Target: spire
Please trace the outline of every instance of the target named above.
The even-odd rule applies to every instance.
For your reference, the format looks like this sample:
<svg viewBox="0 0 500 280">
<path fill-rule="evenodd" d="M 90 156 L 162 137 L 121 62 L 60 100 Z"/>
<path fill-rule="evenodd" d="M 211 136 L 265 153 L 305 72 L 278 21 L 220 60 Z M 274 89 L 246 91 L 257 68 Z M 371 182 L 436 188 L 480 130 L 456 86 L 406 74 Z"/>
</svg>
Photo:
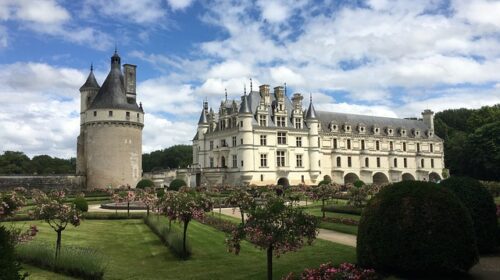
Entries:
<svg viewBox="0 0 500 280">
<path fill-rule="evenodd" d="M 252 93 L 253 89 L 252 77 L 251 79 L 250 77 L 250 93 Z"/>
<path fill-rule="evenodd" d="M 227 101 L 227 88 L 225 88 L 225 101 Z"/>
<path fill-rule="evenodd" d="M 243 97 L 242 96 L 242 100 L 239 111 L 239 114 L 246 114 L 250 113 L 251 115 L 251 111 L 248 99 L 248 96 L 246 95 L 246 91 L 245 89 L 245 93 Z"/>
<path fill-rule="evenodd" d="M 286 97 L 287 95 L 287 85 L 285 81 L 284 86 L 284 93 Z"/>
<path fill-rule="evenodd" d="M 312 94 L 310 94 L 310 102 L 308 110 L 307 109 L 306 119 L 317 119 L 317 115 L 313 105 L 312 98 Z"/>
<path fill-rule="evenodd" d="M 205 107 L 205 101 L 203 105 L 203 106 L 199 120 L 198 124 L 200 125 L 202 124 L 206 124 L 208 123 L 206 113 L 207 113 Z"/>
<path fill-rule="evenodd" d="M 93 64 L 91 64 L 90 71 L 89 75 L 85 83 L 81 86 L 80 91 L 84 90 L 85 89 L 99 89 L 100 87 L 96 80 L 96 79 L 93 73 Z"/>
</svg>

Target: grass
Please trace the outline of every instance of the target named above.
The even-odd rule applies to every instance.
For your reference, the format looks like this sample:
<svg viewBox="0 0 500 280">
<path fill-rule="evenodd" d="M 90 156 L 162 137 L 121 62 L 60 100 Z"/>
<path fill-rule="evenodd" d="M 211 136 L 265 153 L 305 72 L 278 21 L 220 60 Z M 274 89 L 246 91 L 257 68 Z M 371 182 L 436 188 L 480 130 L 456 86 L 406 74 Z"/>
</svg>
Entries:
<svg viewBox="0 0 500 280">
<path fill-rule="evenodd" d="M 105 261 L 102 255 L 93 249 L 68 246 L 68 245 L 61 248 L 61 252 L 59 258 L 55 260 L 55 249 L 53 245 L 39 240 L 35 241 L 22 243 L 16 246 L 16 254 L 21 261 L 66 274 L 84 278 L 85 279 L 102 279 L 105 268 Z"/>
<path fill-rule="evenodd" d="M 168 224 L 154 216 L 151 216 L 143 218 L 144 223 L 151 229 L 170 250 L 181 259 L 187 259 L 191 254 L 192 250 L 188 240 L 186 240 L 186 252 L 184 252 L 183 245 L 183 237 L 182 235 L 183 231 L 174 225 L 169 228 Z"/>
<path fill-rule="evenodd" d="M 38 267 L 27 264 L 22 264 L 23 270 L 23 272 L 28 272 L 29 275 L 27 279 L 30 280 L 51 280 L 55 279 L 60 280 L 67 280 L 78 279 L 73 277 L 60 274 L 39 268 Z"/>
<path fill-rule="evenodd" d="M 494 202 L 499 205 L 500 205 L 500 196 L 494 198 Z"/>
<path fill-rule="evenodd" d="M 142 220 L 84 220 L 79 228 L 69 227 L 62 233 L 62 246 L 72 246 L 98 248 L 108 262 L 105 274 L 105 279 L 265 279 L 266 273 L 266 259 L 265 252 L 258 249 L 246 241 L 242 242 L 242 247 L 239 257 L 228 253 L 224 244 L 225 234 L 210 227 L 194 221 L 189 224 L 188 237 L 193 250 L 191 258 L 186 261 L 181 261 L 164 246 L 156 235 L 151 232 Z M 280 279 L 290 271 L 299 272 L 306 268 L 315 267 L 322 263 L 332 261 L 337 264 L 343 262 L 356 262 L 355 248 L 318 239 L 310 246 L 306 246 L 297 252 L 289 253 L 274 259 L 274 279 Z M 40 231 L 36 238 L 42 241 L 55 242 L 56 234 L 46 223 L 36 222 Z M 33 279 L 37 279 L 39 270 L 32 271 L 28 265 L 27 270 L 33 273 Z M 161 217 L 160 220 L 167 224 L 166 218 Z"/>
<path fill-rule="evenodd" d="M 327 217 L 346 218 L 352 219 L 358 221 L 360 220 L 360 215 L 348 214 L 343 213 L 325 212 L 325 216 Z M 314 208 L 310 207 L 305 209 L 305 212 L 315 216 L 322 217 L 321 207 L 316 207 Z"/>
<path fill-rule="evenodd" d="M 319 226 L 321 228 L 335 231 L 348 234 L 357 235 L 358 229 L 358 227 L 356 226 L 351 225 L 347 225 L 339 223 L 321 222 Z"/>
</svg>

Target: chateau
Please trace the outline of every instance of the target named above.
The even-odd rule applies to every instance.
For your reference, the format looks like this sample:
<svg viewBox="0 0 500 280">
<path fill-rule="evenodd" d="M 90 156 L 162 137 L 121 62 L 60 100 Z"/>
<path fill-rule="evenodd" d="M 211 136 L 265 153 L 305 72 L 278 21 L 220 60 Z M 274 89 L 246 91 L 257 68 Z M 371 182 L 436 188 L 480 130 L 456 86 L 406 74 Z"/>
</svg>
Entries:
<svg viewBox="0 0 500 280">
<path fill-rule="evenodd" d="M 136 66 L 128 64 L 123 65 L 123 75 L 120 56 L 115 52 L 111 59 L 111 69 L 102 86 L 97 83 L 92 68 L 86 81 L 80 89 L 81 98 L 80 133 L 77 139 L 77 175 L 85 176 L 87 188 L 127 185 L 134 187 L 141 178 L 142 172 L 142 131 L 144 124 L 144 112 L 142 107 L 136 103 Z"/>
<path fill-rule="evenodd" d="M 226 99 L 221 102 L 217 114 L 204 102 L 193 143 L 193 170 L 196 174 L 196 184 L 248 184 L 265 185 L 269 184 L 294 185 L 302 183 L 315 184 L 322 180 L 324 175 L 329 175 L 334 182 L 342 184 L 351 183 L 359 179 L 367 183 L 384 183 L 405 180 L 440 180 L 444 164 L 443 141 L 434 134 L 433 111 L 425 110 L 422 114 L 422 119 L 403 119 L 347 114 L 315 110 L 311 98 L 307 111 L 303 105 L 303 96 L 296 92 L 290 100 L 286 93 L 286 88 L 278 86 L 271 93 L 269 85 L 261 85 L 258 90 L 243 95 L 240 102 Z"/>
</svg>

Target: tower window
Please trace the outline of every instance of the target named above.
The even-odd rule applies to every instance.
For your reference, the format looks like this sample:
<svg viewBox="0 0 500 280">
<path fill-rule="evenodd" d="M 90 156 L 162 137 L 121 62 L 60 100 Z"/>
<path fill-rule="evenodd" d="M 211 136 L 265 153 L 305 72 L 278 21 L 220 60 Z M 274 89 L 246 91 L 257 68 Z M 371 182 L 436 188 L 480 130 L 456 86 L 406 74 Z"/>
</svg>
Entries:
<svg viewBox="0 0 500 280">
<path fill-rule="evenodd" d="M 349 139 L 347 139 L 347 149 L 351 149 L 351 140 Z"/>
<path fill-rule="evenodd" d="M 113 115 L 113 111 L 109 111 L 108 114 L 109 117 L 112 117 Z"/>
<path fill-rule="evenodd" d="M 404 167 L 407 168 L 407 158 L 405 158 L 403 159 L 404 163 Z"/>
<path fill-rule="evenodd" d="M 394 158 L 394 167 L 397 167 L 397 162 L 398 164 L 397 158 Z"/>
<path fill-rule="evenodd" d="M 361 140 L 361 149 L 364 150 L 365 150 L 365 141 L 363 140 Z"/>
<path fill-rule="evenodd" d="M 97 111 L 93 111 L 94 118 L 95 117 L 97 116 Z"/>
<path fill-rule="evenodd" d="M 341 157 L 337 157 L 336 161 L 337 165 L 337 167 L 341 167 Z"/>
<path fill-rule="evenodd" d="M 126 120 L 130 120 L 130 112 L 126 112 Z"/>
<path fill-rule="evenodd" d="M 348 167 L 352 167 L 352 162 L 351 157 L 349 157 L 347 158 L 348 162 Z"/>
<path fill-rule="evenodd" d="M 376 150 L 380 150 L 380 145 L 379 141 L 376 141 Z"/>
<path fill-rule="evenodd" d="M 369 157 L 365 158 L 365 167 L 369 167 L 369 158 L 367 158 Z"/>
<path fill-rule="evenodd" d="M 430 152 L 433 152 L 433 145 L 431 142 L 430 147 Z"/>
<path fill-rule="evenodd" d="M 376 161 L 377 163 L 377 167 L 380 167 L 381 165 L 380 157 L 377 157 Z"/>
<path fill-rule="evenodd" d="M 232 166 L 233 168 L 237 168 L 237 155 L 232 155 Z"/>
<path fill-rule="evenodd" d="M 337 147 L 337 139 L 335 139 L 337 138 L 333 139 L 333 145 L 334 149 L 337 149 L 338 145 Z"/>
</svg>

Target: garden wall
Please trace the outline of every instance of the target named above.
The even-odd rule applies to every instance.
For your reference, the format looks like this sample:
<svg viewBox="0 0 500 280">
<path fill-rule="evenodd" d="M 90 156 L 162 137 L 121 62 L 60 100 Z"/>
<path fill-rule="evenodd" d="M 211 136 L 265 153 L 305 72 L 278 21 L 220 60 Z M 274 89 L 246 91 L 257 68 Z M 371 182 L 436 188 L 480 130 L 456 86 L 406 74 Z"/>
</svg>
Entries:
<svg viewBox="0 0 500 280">
<path fill-rule="evenodd" d="M 23 187 L 29 189 L 36 188 L 44 190 L 60 189 L 65 188 L 72 190 L 84 188 L 85 184 L 85 176 L 65 175 L 46 175 L 42 176 L 36 175 L 7 175 L 3 176 L 0 176 L 0 191 L 4 191 L 12 189 L 18 187 Z"/>
</svg>

